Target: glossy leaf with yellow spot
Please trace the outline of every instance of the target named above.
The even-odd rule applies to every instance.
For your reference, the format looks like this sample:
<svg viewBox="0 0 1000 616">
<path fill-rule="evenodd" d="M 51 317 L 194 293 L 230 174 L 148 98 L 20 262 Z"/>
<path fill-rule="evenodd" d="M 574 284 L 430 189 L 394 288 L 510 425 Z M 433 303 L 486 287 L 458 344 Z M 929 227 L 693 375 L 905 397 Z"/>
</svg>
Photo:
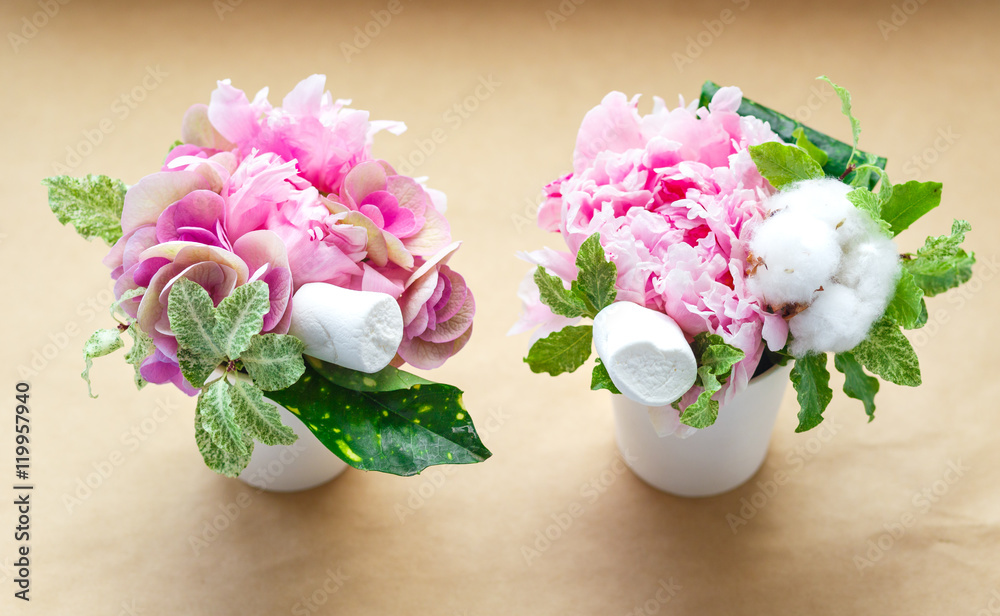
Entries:
<svg viewBox="0 0 1000 616">
<path fill-rule="evenodd" d="M 431 465 L 478 463 L 493 455 L 481 442 L 471 418 L 462 401 L 462 391 L 450 385 L 434 383 L 416 383 L 409 387 L 384 391 L 356 391 L 336 384 L 318 371 L 310 361 L 302 378 L 289 388 L 269 393 L 269 397 L 285 407 L 302 421 L 328 449 L 354 468 L 406 476 L 415 475 Z"/>
</svg>

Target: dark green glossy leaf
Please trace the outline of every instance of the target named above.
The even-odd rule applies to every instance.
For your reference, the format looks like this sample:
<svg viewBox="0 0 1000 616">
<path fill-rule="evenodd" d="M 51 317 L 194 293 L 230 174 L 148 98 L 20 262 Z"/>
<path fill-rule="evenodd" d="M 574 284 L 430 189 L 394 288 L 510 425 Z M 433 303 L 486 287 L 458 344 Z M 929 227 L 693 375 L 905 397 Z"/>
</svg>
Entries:
<svg viewBox="0 0 1000 616">
<path fill-rule="evenodd" d="M 796 143 L 794 131 L 801 126 L 804 135 L 809 141 L 828 155 L 829 161 L 822 168 L 828 177 L 840 178 L 847 170 L 848 161 L 853 150 L 853 146 L 831 137 L 802 124 L 786 115 L 744 97 L 737 113 L 743 116 L 752 116 L 768 123 L 773 131 L 786 143 Z M 702 87 L 700 106 L 707 106 L 713 96 L 721 87 L 708 80 Z M 884 169 L 888 161 L 883 157 L 875 157 L 875 166 Z M 870 181 L 869 188 L 873 188 L 878 179 L 873 177 Z M 844 178 L 849 183 L 853 178 L 853 171 Z M 857 154 L 864 159 L 867 153 L 859 150 Z"/>
<path fill-rule="evenodd" d="M 289 388 L 267 395 L 299 417 L 326 447 L 354 468 L 383 472 L 405 476 L 413 475 L 432 465 L 478 463 L 492 455 L 480 440 L 473 423 L 462 401 L 462 391 L 450 385 L 438 384 L 418 384 L 408 389 L 379 392 L 360 392 L 340 387 L 325 378 L 309 364 L 302 378 Z"/>
</svg>

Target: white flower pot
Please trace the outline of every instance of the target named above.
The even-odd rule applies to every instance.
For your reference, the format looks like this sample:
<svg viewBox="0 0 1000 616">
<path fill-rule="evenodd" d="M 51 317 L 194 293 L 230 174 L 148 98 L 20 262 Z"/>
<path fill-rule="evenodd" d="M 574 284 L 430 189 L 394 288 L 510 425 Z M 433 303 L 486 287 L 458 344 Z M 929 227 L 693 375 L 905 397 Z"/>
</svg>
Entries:
<svg viewBox="0 0 1000 616">
<path fill-rule="evenodd" d="M 307 490 L 328 482 L 341 474 L 349 466 L 324 446 L 299 418 L 279 404 L 268 400 L 278 408 L 282 421 L 293 429 L 299 438 L 293 445 L 268 446 L 258 442 L 255 446 L 250 463 L 239 476 L 240 480 L 251 486 L 274 492 L 289 492 Z"/>
<path fill-rule="evenodd" d="M 791 368 L 791 364 L 782 367 L 776 366 L 751 381 L 746 389 L 721 406 L 717 421 L 712 426 L 696 431 L 686 438 L 676 435 L 658 436 L 650 417 L 650 409 L 621 395 L 613 395 L 617 445 L 628 465 L 636 475 L 657 489 L 680 496 L 697 497 L 716 495 L 733 489 L 750 479 L 763 464 Z M 660 407 L 665 411 L 677 412 L 667 407 Z"/>
</svg>

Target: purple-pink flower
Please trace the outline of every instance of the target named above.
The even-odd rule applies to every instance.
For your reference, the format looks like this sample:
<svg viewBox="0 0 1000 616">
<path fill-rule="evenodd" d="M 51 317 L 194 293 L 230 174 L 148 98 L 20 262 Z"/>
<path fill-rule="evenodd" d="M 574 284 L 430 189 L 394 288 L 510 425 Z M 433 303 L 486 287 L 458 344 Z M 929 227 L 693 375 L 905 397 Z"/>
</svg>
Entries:
<svg viewBox="0 0 1000 616">
<path fill-rule="evenodd" d="M 156 350 L 141 366 L 141 376 L 153 383 L 172 382 L 189 394 L 197 393 L 179 372 L 177 348 L 166 311 L 172 286 L 181 277 L 198 282 L 217 304 L 239 286 L 262 279 L 269 287 L 271 305 L 261 332 L 287 333 L 293 294 L 303 284 L 315 282 L 388 293 L 399 302 L 407 327 L 395 364 L 405 361 L 419 368 L 435 368 L 460 349 L 470 336 L 474 301 L 461 276 L 445 264 L 455 249 L 444 214 L 443 196 L 411 178 L 397 174 L 390 164 L 370 158 L 372 135 L 385 128 L 397 134 L 406 128 L 399 122 L 370 122 L 367 112 L 347 108 L 348 101 L 333 101 L 320 74 L 300 82 L 278 108 L 268 104 L 266 88 L 251 101 L 227 81 L 220 82 L 208 105 L 193 105 L 184 116 L 182 130 L 183 144 L 172 149 L 161 171 L 145 177 L 127 190 L 122 218 L 123 235 L 104 260 L 112 270 L 117 298 L 134 289 L 145 289 L 122 307 L 153 340 Z"/>
<path fill-rule="evenodd" d="M 652 112 L 641 116 L 637 110 L 638 97 L 628 100 L 621 92 L 612 92 L 585 116 L 577 137 L 573 172 L 546 187 L 546 198 L 537 215 L 540 227 L 561 234 L 571 252 L 536 251 L 522 256 L 568 282 L 577 276 L 573 257 L 585 239 L 599 232 L 606 255 L 617 266 L 617 301 L 629 301 L 666 313 L 678 323 L 690 341 L 700 332 L 715 333 L 747 354 L 734 368 L 724 395 L 728 397 L 746 387 L 766 344 L 774 351 L 784 347 L 788 327 L 782 317 L 768 313 L 763 305 L 746 290 L 745 278 L 748 232 L 765 214 L 761 203 L 775 191 L 759 173 L 749 155 L 748 146 L 779 139 L 764 122 L 736 114 L 743 95 L 737 88 L 721 88 L 706 109 L 693 104 L 669 110 L 661 99 L 655 98 Z M 519 291 L 526 309 L 512 333 L 538 327 L 540 332 L 555 331 L 570 321 L 543 306 L 529 274 Z"/>
</svg>

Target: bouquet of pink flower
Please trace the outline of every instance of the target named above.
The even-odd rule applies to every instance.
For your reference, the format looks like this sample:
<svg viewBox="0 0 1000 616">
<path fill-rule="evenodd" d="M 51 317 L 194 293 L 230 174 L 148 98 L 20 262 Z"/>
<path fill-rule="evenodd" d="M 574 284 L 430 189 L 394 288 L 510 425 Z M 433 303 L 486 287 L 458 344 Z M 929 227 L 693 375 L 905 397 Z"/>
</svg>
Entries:
<svg viewBox="0 0 1000 616">
<path fill-rule="evenodd" d="M 91 359 L 122 347 L 123 332 L 134 341 L 125 359 L 136 368 L 135 384 L 171 382 L 190 395 L 198 395 L 196 433 L 205 460 L 214 470 L 234 477 L 245 467 L 255 442 L 287 445 L 296 438 L 263 396 L 290 407 L 328 448 L 354 467 L 410 475 L 432 464 L 478 462 L 489 456 L 461 403 L 460 390 L 396 370 L 404 363 L 423 369 L 437 368 L 469 341 L 476 304 L 463 278 L 446 264 L 456 250 L 445 213 L 445 196 L 370 155 L 374 134 L 384 129 L 399 135 L 406 127 L 400 122 L 369 121 L 368 112 L 349 108 L 350 100 L 333 100 L 321 75 L 314 75 L 299 83 L 278 108 L 268 103 L 266 88 L 251 100 L 227 81 L 220 81 L 208 105 L 194 104 L 184 115 L 180 140 L 172 146 L 162 168 L 130 186 L 103 176 L 48 178 L 50 205 L 62 223 L 72 223 L 84 237 L 99 236 L 113 246 L 105 261 L 115 281 L 117 328 L 97 331 L 85 347 L 88 386 Z"/>
<path fill-rule="evenodd" d="M 801 406 L 799 432 L 817 426 L 831 397 L 826 353 L 835 353 L 835 367 L 847 376 L 844 393 L 863 402 L 870 418 L 879 381 L 864 370 L 893 383 L 912 386 L 921 383 L 916 355 L 901 330 L 922 327 L 928 317 L 924 299 L 969 280 L 974 257 L 960 248 L 969 223 L 956 221 L 950 235 L 929 239 L 916 253 L 900 255 L 893 238 L 940 202 L 941 185 L 930 181 L 892 185 L 884 171 L 886 160 L 856 149 L 860 127 L 851 113 L 850 94 L 832 83 L 852 124 L 853 144 L 844 144 L 744 98 L 739 89 L 706 83 L 700 102 L 670 110 L 657 98 L 649 115 L 639 115 L 635 99 L 614 91 L 584 117 L 574 150 L 573 172 L 548 185 L 537 219 L 541 228 L 561 234 L 570 251 L 543 249 L 521 255 L 536 266 L 520 286 L 525 311 L 511 334 L 536 329 L 526 361 L 533 371 L 559 374 L 580 368 L 595 345 L 599 358 L 593 371 L 592 389 L 608 389 L 651 407 L 663 407 L 657 431 L 683 435 L 715 423 L 720 405 L 773 365 L 795 361 L 790 374 Z M 583 317 L 594 318 L 593 326 L 578 324 Z"/>
</svg>

